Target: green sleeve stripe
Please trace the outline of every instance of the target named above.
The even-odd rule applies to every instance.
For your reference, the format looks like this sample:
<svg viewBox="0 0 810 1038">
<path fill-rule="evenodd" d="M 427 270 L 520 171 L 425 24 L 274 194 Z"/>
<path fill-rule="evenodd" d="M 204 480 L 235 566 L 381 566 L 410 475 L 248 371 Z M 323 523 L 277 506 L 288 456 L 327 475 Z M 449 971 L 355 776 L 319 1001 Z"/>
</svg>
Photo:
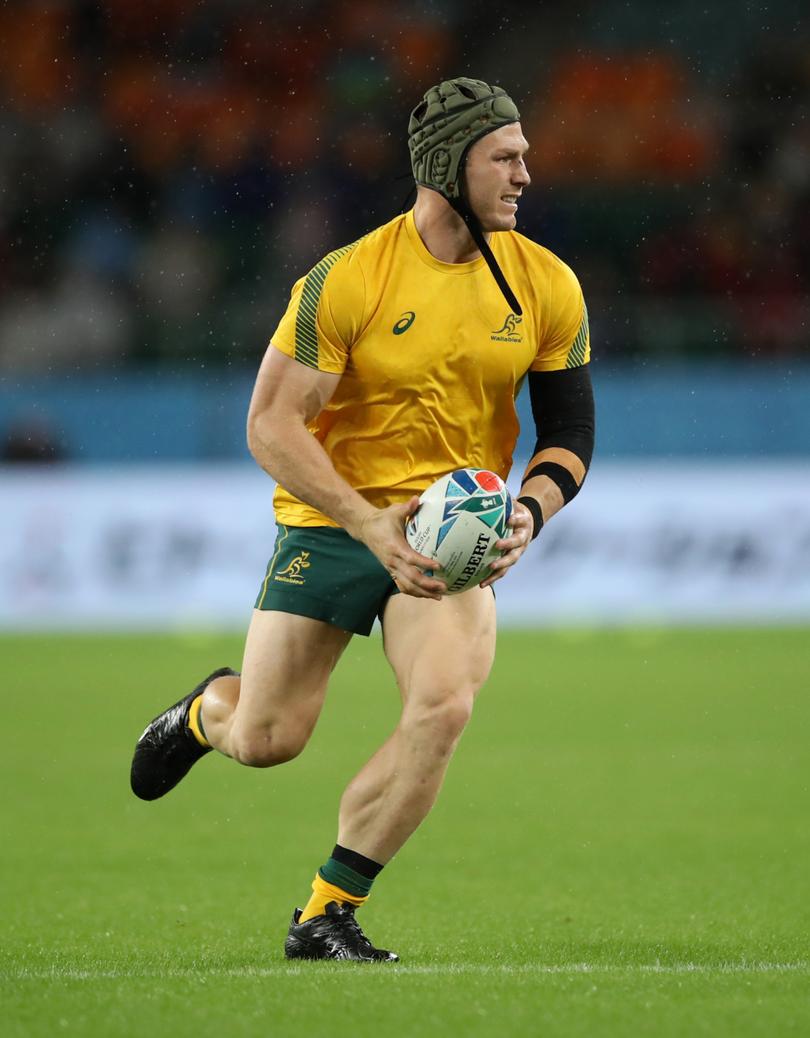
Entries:
<svg viewBox="0 0 810 1038">
<path fill-rule="evenodd" d="M 332 252 L 322 259 L 308 274 L 304 283 L 296 314 L 295 335 L 295 359 L 313 368 L 318 368 L 319 353 L 316 322 L 320 297 L 327 274 L 338 261 L 358 244 L 357 241 Z"/>
<path fill-rule="evenodd" d="M 587 308 L 583 303 L 583 315 L 581 324 L 576 337 L 569 351 L 566 363 L 566 368 L 572 368 L 580 366 L 585 363 L 586 353 L 589 335 L 588 315 Z"/>
</svg>

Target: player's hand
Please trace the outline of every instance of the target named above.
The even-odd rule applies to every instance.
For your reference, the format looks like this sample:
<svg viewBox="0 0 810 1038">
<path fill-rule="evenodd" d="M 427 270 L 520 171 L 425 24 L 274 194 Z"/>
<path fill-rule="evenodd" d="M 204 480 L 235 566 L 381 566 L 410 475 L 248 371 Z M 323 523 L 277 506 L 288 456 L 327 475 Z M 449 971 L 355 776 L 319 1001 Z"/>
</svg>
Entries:
<svg viewBox="0 0 810 1038">
<path fill-rule="evenodd" d="M 490 565 L 490 575 L 481 583 L 481 587 L 491 586 L 495 581 L 505 576 L 508 569 L 516 563 L 523 553 L 531 540 L 534 524 L 531 514 L 525 506 L 518 501 L 514 501 L 513 512 L 508 521 L 508 525 L 512 528 L 508 536 L 497 541 L 495 546 L 504 552 L 502 556 Z"/>
<path fill-rule="evenodd" d="M 437 570 L 441 568 L 438 562 L 420 554 L 412 549 L 405 538 L 404 531 L 406 522 L 419 506 L 419 498 L 415 496 L 406 504 L 397 504 L 375 511 L 361 520 L 358 535 L 384 566 L 401 592 L 409 595 L 440 600 L 446 591 L 445 584 L 433 577 L 427 576 L 422 570 Z"/>
</svg>

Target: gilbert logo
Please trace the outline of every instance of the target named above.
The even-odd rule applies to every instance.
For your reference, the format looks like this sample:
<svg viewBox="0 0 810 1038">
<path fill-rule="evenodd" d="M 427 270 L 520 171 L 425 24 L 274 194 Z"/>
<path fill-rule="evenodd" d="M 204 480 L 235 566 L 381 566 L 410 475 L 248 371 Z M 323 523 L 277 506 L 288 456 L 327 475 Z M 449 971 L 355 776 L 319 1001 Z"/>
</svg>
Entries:
<svg viewBox="0 0 810 1038">
<path fill-rule="evenodd" d="M 491 341 L 500 342 L 522 342 L 522 334 L 516 330 L 518 325 L 522 323 L 522 317 L 513 313 L 509 313 L 505 319 L 502 327 L 491 333 Z"/>
<path fill-rule="evenodd" d="M 274 580 L 281 582 L 298 585 L 305 583 L 305 578 L 300 575 L 302 569 L 309 568 L 311 564 L 309 561 L 310 552 L 303 550 L 300 554 L 294 557 L 286 568 L 275 575 Z"/>
<path fill-rule="evenodd" d="M 409 329 L 415 320 L 415 312 L 411 311 L 405 311 L 393 327 L 392 331 L 396 335 L 401 335 Z"/>
</svg>

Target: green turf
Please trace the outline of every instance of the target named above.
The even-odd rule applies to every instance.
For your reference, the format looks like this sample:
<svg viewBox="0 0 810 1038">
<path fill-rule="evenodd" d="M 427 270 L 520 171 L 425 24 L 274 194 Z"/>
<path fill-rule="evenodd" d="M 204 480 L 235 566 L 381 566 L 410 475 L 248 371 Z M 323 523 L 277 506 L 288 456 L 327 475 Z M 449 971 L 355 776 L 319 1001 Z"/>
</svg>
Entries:
<svg viewBox="0 0 810 1038">
<path fill-rule="evenodd" d="M 339 667 L 320 726 L 304 756 L 278 770 L 259 772 L 210 756 L 165 801 L 141 804 L 127 790 L 130 751 L 145 722 L 208 669 L 240 658 L 239 640 L 203 637 L 3 637 L 0 642 L 5 682 L 2 793 L 2 1031 L 5 1036 L 252 1035 L 525 1035 L 562 1036 L 806 1035 L 810 1029 L 810 762 L 808 758 L 810 630 L 508 633 L 435 812 L 381 877 L 361 918 L 372 937 L 402 954 L 398 966 L 286 965 L 280 951 L 291 908 L 305 898 L 311 875 L 332 847 L 336 804 L 343 784 L 396 721 L 397 701 L 378 640 L 354 640 Z"/>
</svg>

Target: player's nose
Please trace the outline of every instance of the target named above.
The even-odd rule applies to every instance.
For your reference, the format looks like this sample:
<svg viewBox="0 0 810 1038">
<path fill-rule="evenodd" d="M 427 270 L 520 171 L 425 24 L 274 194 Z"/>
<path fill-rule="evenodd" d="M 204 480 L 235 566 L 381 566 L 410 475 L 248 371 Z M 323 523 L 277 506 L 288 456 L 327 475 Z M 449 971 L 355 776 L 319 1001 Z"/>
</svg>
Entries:
<svg viewBox="0 0 810 1038">
<path fill-rule="evenodd" d="M 521 162 L 513 169 L 512 182 L 515 186 L 526 187 L 531 183 L 531 179 L 528 173 L 525 163 Z"/>
</svg>

